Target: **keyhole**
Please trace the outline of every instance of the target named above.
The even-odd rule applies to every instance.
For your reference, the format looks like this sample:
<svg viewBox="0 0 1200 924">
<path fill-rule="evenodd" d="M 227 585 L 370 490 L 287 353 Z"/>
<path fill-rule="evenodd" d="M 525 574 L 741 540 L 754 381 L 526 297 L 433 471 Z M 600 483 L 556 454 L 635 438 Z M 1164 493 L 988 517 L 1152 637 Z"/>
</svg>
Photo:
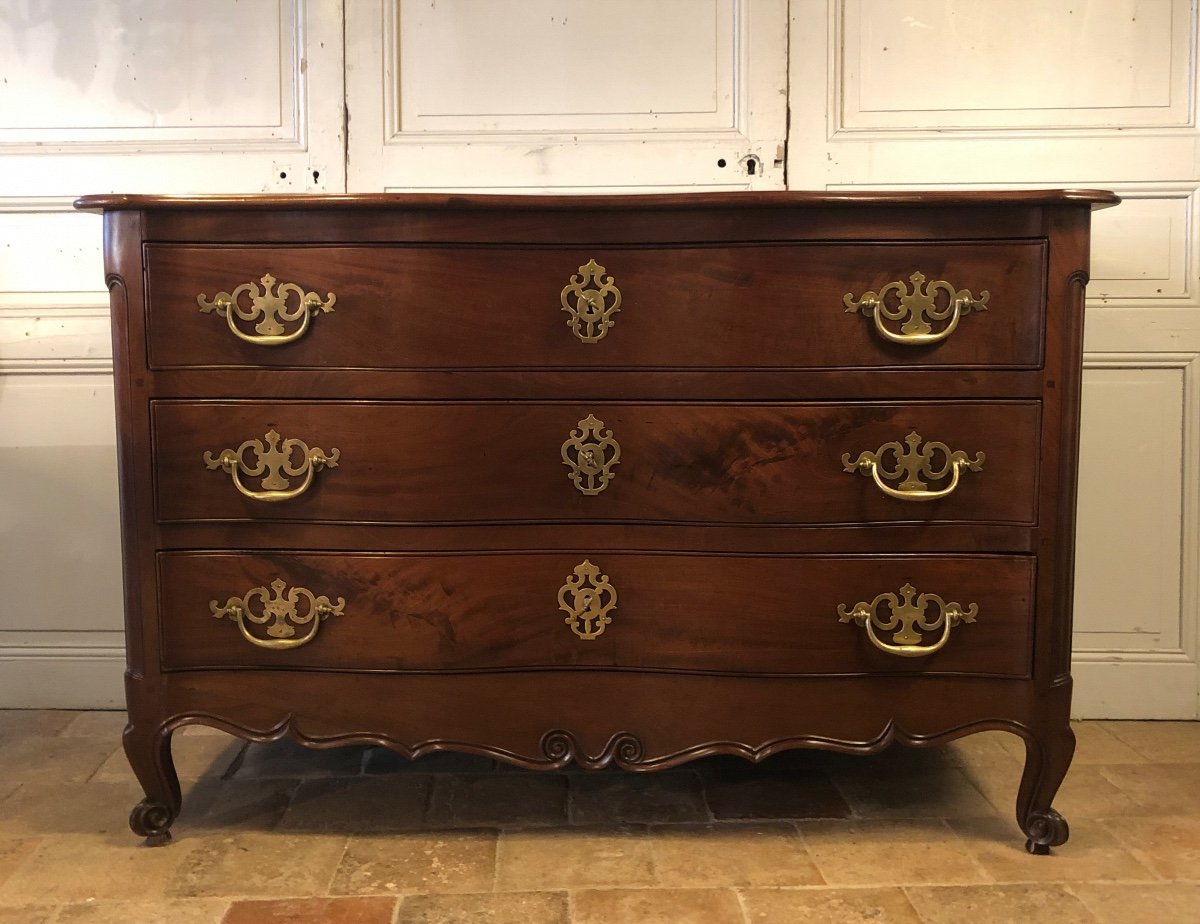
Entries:
<svg viewBox="0 0 1200 924">
<path fill-rule="evenodd" d="M 758 163 L 757 158 L 752 156 L 746 160 L 746 170 L 748 175 L 755 176 Z"/>
</svg>

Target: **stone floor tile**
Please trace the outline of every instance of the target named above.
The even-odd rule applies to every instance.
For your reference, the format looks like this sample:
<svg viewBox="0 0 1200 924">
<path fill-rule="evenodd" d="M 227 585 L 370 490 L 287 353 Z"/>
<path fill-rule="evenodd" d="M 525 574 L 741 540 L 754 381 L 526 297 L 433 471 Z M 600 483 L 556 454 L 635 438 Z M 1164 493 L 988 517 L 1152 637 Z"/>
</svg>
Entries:
<svg viewBox="0 0 1200 924">
<path fill-rule="evenodd" d="M 1141 809 L 1139 805 L 1104 776 L 1102 766 L 1085 765 L 1071 767 L 1054 801 L 1054 807 L 1070 821 L 1076 819 L 1089 819 L 1138 813 Z M 998 766 L 994 768 L 965 768 L 965 774 L 995 808 L 997 813 L 1005 818 L 1014 817 L 1016 800 L 1021 776 L 1021 768 Z"/>
<path fill-rule="evenodd" d="M 704 796 L 704 791 L 699 774 L 685 771 L 647 774 L 575 774 L 569 781 L 569 815 L 571 823 L 587 825 L 633 823 L 664 823 L 707 822 L 711 817 Z"/>
<path fill-rule="evenodd" d="M 920 920 L 902 890 L 896 887 L 887 888 L 767 889 L 742 891 L 741 898 L 748 924 L 920 924 Z"/>
<path fill-rule="evenodd" d="M 400 773 L 440 774 L 447 773 L 481 773 L 495 770 L 495 761 L 475 754 L 452 752 L 438 752 L 412 760 L 389 748 L 381 747 L 373 747 L 367 750 L 364 766 L 364 773 L 371 774 Z"/>
<path fill-rule="evenodd" d="M 1140 814 L 1149 814 L 1175 816 L 1181 814 L 1200 814 L 1200 764 L 1165 763 L 1136 765 L 1107 765 L 1099 768 L 1102 775 L 1138 805 Z"/>
<path fill-rule="evenodd" d="M 0 887 L 0 904 L 33 903 L 41 902 L 51 895 L 56 902 L 68 903 L 95 900 L 148 900 L 160 898 L 177 872 L 192 861 L 192 852 L 184 842 L 161 848 L 140 847 L 138 837 L 121 835 L 60 835 L 43 839 L 42 844 L 21 862 Z"/>
<path fill-rule="evenodd" d="M 1076 747 L 1072 760 L 1072 766 L 1095 764 L 1112 764 L 1145 763 L 1147 758 L 1115 735 L 1107 724 L 1095 722 L 1072 722 L 1072 728 L 1076 738 Z M 1195 759 L 1200 762 L 1200 752 Z"/>
<path fill-rule="evenodd" d="M 795 827 L 786 823 L 732 823 L 660 826 L 649 829 L 657 885 L 668 888 L 693 889 L 711 887 L 747 888 L 752 887 L 817 885 L 824 882 Z"/>
<path fill-rule="evenodd" d="M 0 834 L 17 837 L 32 836 L 55 836 L 75 834 L 121 834 L 128 831 L 128 818 L 133 806 L 145 796 L 137 783 L 89 783 L 24 783 L 0 805 Z"/>
<path fill-rule="evenodd" d="M 41 843 L 41 839 L 36 837 L 12 839 L 6 837 L 0 840 L 0 886 L 6 881 L 25 858 L 31 854 Z"/>
<path fill-rule="evenodd" d="M 581 828 L 502 831 L 498 844 L 496 886 L 497 891 L 525 891 L 648 886 L 654 884 L 650 843 L 645 828 L 623 827 Z"/>
<path fill-rule="evenodd" d="M 436 828 L 463 827 L 522 827 L 565 824 L 567 819 L 567 803 L 568 781 L 566 775 L 533 773 L 521 774 L 447 774 L 433 777 L 433 788 L 425 823 Z"/>
<path fill-rule="evenodd" d="M 184 794 L 181 813 L 173 828 L 177 837 L 206 832 L 218 833 L 241 829 L 265 831 L 276 827 L 286 812 L 293 796 L 301 784 L 299 780 L 274 778 L 262 780 L 226 780 L 207 778 L 195 782 Z"/>
<path fill-rule="evenodd" d="M 530 892 L 521 893 L 414 895 L 402 898 L 394 924 L 524 924 L 569 924 L 567 894 L 559 892 Z"/>
<path fill-rule="evenodd" d="M 194 899 L 190 900 L 163 900 L 147 902 L 117 902 L 103 901 L 79 903 L 63 906 L 53 924 L 133 924 L 142 922 L 168 924 L 222 924 L 229 902 L 223 899 Z"/>
<path fill-rule="evenodd" d="M 991 770 L 997 768 L 1013 769 L 1019 775 L 1024 762 L 1024 745 L 1022 739 L 1011 733 L 1000 731 L 988 731 L 966 735 L 945 746 L 945 755 L 952 762 L 965 769 L 981 768 Z M 1013 749 L 1014 744 L 1018 750 Z"/>
<path fill-rule="evenodd" d="M 825 881 L 835 886 L 925 884 L 964 884 L 985 883 L 990 881 L 961 840 L 941 821 L 933 819 L 923 821 L 874 819 L 849 821 L 806 821 L 797 823 L 808 850 Z"/>
<path fill-rule="evenodd" d="M 0 738 L 0 778 L 8 782 L 40 782 L 73 783 L 87 781 L 107 759 L 121 748 L 121 741 L 102 738 L 68 738 L 30 735 L 16 738 Z"/>
<path fill-rule="evenodd" d="M 331 748 L 308 748 L 291 739 L 286 738 L 271 742 L 250 744 L 236 770 L 236 776 L 243 778 L 268 778 L 273 777 L 296 778 L 340 777 L 360 775 L 368 747 L 362 746 L 350 746 Z"/>
<path fill-rule="evenodd" d="M 1101 824 L 1116 835 L 1119 841 L 1129 848 L 1140 861 L 1165 878 L 1200 880 L 1200 813 L 1187 816 L 1142 818 L 1132 817 L 1104 820 Z"/>
<path fill-rule="evenodd" d="M 732 891 L 715 889 L 675 890 L 612 890 L 576 891 L 572 897 L 572 924 L 612 924 L 616 922 L 636 922 L 640 924 L 743 924 L 744 920 L 737 896 Z"/>
<path fill-rule="evenodd" d="M 1193 924 L 1200 920 L 1200 883 L 1165 882 L 1145 885 L 1135 884 L 1087 883 L 1073 884 L 1070 888 L 1093 913 L 1096 919 L 1104 924 Z"/>
<path fill-rule="evenodd" d="M 311 897 L 268 900 L 234 901 L 221 924 L 332 924 L 392 924 L 396 901 L 390 897 L 316 898 Z"/>
<path fill-rule="evenodd" d="M 8 905 L 0 901 L 0 924 L 52 924 L 56 919 L 58 907 L 53 905 L 37 904 Z"/>
<path fill-rule="evenodd" d="M 1027 853 L 1024 847 L 1025 838 L 1013 821 L 998 819 L 951 819 L 949 825 L 966 843 L 966 850 L 995 882 L 1066 882 L 1100 880 L 1154 880 L 1156 876 L 1108 831 L 1095 822 L 1073 825 L 1068 843 L 1052 850 L 1052 854 L 1037 856 Z"/>
<path fill-rule="evenodd" d="M 1200 722 L 1132 721 L 1113 721 L 1101 723 L 1105 730 L 1135 751 L 1151 763 L 1200 763 Z"/>
<path fill-rule="evenodd" d="M 9 739 L 31 736 L 53 736 L 58 734 L 74 720 L 80 713 L 73 710 L 0 710 L 0 742 Z"/>
<path fill-rule="evenodd" d="M 1016 922 L 1053 922 L 1057 924 L 1096 924 L 1096 917 L 1066 888 L 1059 885 L 1020 884 L 1022 885 L 909 887 L 905 890 L 909 900 L 918 913 L 923 924 L 1012 924 Z"/>
<path fill-rule="evenodd" d="M 64 737 L 100 737 L 119 742 L 127 722 L 127 715 L 125 711 L 97 710 L 77 713 L 59 734 Z"/>
<path fill-rule="evenodd" d="M 348 835 L 362 833 L 411 830 L 425 827 L 424 818 L 429 800 L 432 777 L 402 774 L 401 775 L 324 779 L 303 781 L 293 795 L 287 811 L 279 822 L 278 829 L 284 831 L 329 831 Z"/>
<path fill-rule="evenodd" d="M 498 833 L 493 830 L 464 830 L 351 838 L 330 888 L 331 894 L 352 895 L 418 893 L 467 893 L 490 892 L 494 883 Z"/>
<path fill-rule="evenodd" d="M 911 818 L 992 816 L 997 810 L 971 781 L 964 771 L 955 766 L 946 765 L 929 774 L 905 773 L 897 776 L 879 775 L 856 775 L 835 779 L 835 784 L 856 817 L 866 818 Z"/>
<path fill-rule="evenodd" d="M 178 777 L 182 782 L 208 777 L 225 775 L 246 746 L 246 742 L 223 733 L 219 735 L 182 735 L 177 733 L 172 736 L 172 755 Z M 97 770 L 90 779 L 97 782 L 112 782 L 131 781 L 135 779 L 123 748 L 118 748 Z M 119 735 L 115 740 L 120 743 Z"/>
<path fill-rule="evenodd" d="M 789 772 L 785 763 L 776 758 L 757 766 L 737 758 L 726 758 L 720 763 L 712 762 L 704 768 L 702 775 L 707 803 L 714 819 L 760 820 L 820 818 L 847 818 L 851 813 L 848 805 L 825 773 L 811 769 Z"/>
<path fill-rule="evenodd" d="M 168 848 L 156 848 L 160 853 L 190 846 L 187 862 L 177 869 L 164 890 L 169 897 L 282 897 L 325 894 L 345 849 L 347 838 L 341 835 L 287 834 L 272 832 L 243 831 L 225 835 L 215 834 L 180 841 Z"/>
</svg>

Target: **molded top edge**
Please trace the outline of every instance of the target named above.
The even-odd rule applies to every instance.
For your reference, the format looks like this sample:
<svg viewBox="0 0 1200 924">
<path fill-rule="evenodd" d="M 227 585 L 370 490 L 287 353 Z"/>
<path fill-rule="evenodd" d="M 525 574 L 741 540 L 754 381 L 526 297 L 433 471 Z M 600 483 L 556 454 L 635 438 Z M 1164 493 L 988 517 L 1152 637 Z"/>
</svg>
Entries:
<svg viewBox="0 0 1200 924">
<path fill-rule="evenodd" d="M 1120 198 L 1110 191 L 1091 189 L 1033 189 L 1029 190 L 783 191 L 751 191 L 605 195 L 578 195 L 431 193 L 366 193 L 327 195 L 293 194 L 241 194 L 192 196 L 104 194 L 82 196 L 73 203 L 76 209 L 90 211 L 149 210 L 275 209 L 279 210 L 326 209 L 485 210 L 587 210 L 767 208 L 812 208 L 834 206 L 1028 206 L 1084 204 L 1100 209 L 1120 203 Z"/>
</svg>

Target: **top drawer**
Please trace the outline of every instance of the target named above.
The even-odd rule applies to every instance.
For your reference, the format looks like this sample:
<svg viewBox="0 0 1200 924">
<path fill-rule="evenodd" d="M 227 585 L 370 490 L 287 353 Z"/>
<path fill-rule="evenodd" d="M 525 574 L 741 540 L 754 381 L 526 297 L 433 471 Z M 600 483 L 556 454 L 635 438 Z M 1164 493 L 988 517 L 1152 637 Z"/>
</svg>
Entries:
<svg viewBox="0 0 1200 924">
<path fill-rule="evenodd" d="M 990 366 L 1032 368 L 1041 365 L 1046 253 L 1043 240 L 986 243 L 709 245 L 669 247 L 319 246 L 271 247 L 147 246 L 149 360 L 152 367 L 239 366 L 410 369 L 829 368 L 899 366 Z"/>
</svg>

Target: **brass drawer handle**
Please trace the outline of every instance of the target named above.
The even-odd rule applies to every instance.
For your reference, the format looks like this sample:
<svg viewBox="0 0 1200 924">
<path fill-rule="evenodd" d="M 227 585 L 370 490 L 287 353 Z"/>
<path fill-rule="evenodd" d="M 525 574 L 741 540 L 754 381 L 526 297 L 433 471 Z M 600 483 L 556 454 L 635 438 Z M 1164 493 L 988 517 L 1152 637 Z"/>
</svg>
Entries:
<svg viewBox="0 0 1200 924">
<path fill-rule="evenodd" d="M 957 327 L 961 316 L 970 312 L 986 310 L 990 294 L 986 289 L 976 299 L 968 289 L 957 289 L 948 281 L 938 280 L 925 285 L 926 276 L 918 271 L 911 275 L 912 290 L 902 281 L 888 283 L 877 292 L 869 290 L 856 300 L 852 292 L 844 294 L 843 301 L 847 314 L 861 311 L 864 316 L 873 317 L 876 331 L 888 341 L 911 346 L 929 345 L 947 339 Z M 891 321 L 902 321 L 899 334 L 891 330 L 883 323 L 885 319 Z M 949 323 L 935 334 L 929 320 L 946 321 L 949 317 Z M 948 297 L 942 306 L 937 306 L 937 294 L 940 290 Z M 892 293 L 898 298 L 896 302 L 889 304 L 888 297 Z"/>
<path fill-rule="evenodd" d="M 838 604 L 839 622 L 844 623 L 854 622 L 865 627 L 869 639 L 876 648 L 891 655 L 910 658 L 927 656 L 941 650 L 948 641 L 952 627 L 961 623 L 974 623 L 978 612 L 977 604 L 973 603 L 965 610 L 957 603 L 946 603 L 939 595 L 923 593 L 913 599 L 916 589 L 907 582 L 900 590 L 901 597 L 889 592 L 878 595 L 870 603 L 858 602 L 850 610 L 843 604 Z M 941 636 L 931 645 L 921 645 L 921 631 L 932 632 L 941 628 Z M 876 633 L 876 628 L 882 632 L 895 631 L 891 640 L 896 644 L 885 643 Z M 926 619 L 926 610 L 931 602 L 939 608 L 933 619 Z M 885 617 L 877 609 L 884 602 L 892 615 Z"/>
<path fill-rule="evenodd" d="M 296 648 L 308 643 L 315 637 L 321 621 L 331 615 L 342 616 L 346 601 L 341 597 L 333 604 L 325 595 L 317 596 L 304 587 L 293 587 L 284 594 L 286 583 L 277 578 L 270 585 L 273 597 L 264 586 L 255 587 L 241 597 L 230 597 L 224 606 L 219 606 L 217 600 L 210 601 L 211 616 L 219 619 L 228 617 L 236 622 L 244 638 L 255 646 L 276 650 Z M 246 622 L 259 626 L 266 626 L 265 631 L 269 638 L 262 638 L 250 632 Z M 304 635 L 297 637 L 295 626 L 309 627 Z M 302 601 L 306 602 L 302 613 L 299 608 Z"/>
<path fill-rule="evenodd" d="M 207 450 L 204 454 L 204 462 L 209 470 L 222 469 L 230 475 L 237 490 L 246 497 L 260 502 L 279 502 L 289 500 L 306 492 L 312 484 L 315 472 L 327 467 L 337 467 L 340 451 L 335 448 L 328 455 L 318 447 L 310 448 L 301 440 L 288 438 L 279 446 L 280 434 L 272 428 L 265 434 L 266 444 L 260 439 L 247 440 L 236 449 L 224 449 L 216 456 Z M 261 477 L 261 490 L 251 490 L 242 483 L 242 474 L 252 478 Z M 250 463 L 245 462 L 245 452 L 252 450 L 257 461 Z M 303 476 L 301 483 L 292 488 L 290 478 Z M 299 450 L 300 462 L 294 461 Z"/>
<path fill-rule="evenodd" d="M 591 258 L 588 263 L 580 266 L 578 274 L 572 276 L 567 286 L 562 289 L 560 296 L 561 309 L 569 314 L 567 324 L 579 340 L 586 343 L 593 343 L 603 339 L 616 322 L 611 317 L 620 310 L 622 297 L 612 275 L 605 276 L 606 269 Z"/>
<path fill-rule="evenodd" d="M 256 282 L 243 283 L 230 292 L 221 291 L 210 303 L 203 292 L 196 298 L 202 313 L 215 313 L 226 318 L 230 331 L 241 340 L 261 346 L 280 346 L 296 341 L 307 332 L 311 317 L 319 312 L 331 313 L 337 297 L 330 292 L 324 301 L 316 292 L 305 292 L 295 283 L 283 283 L 275 290 L 276 278 L 269 273 L 260 278 L 261 288 Z M 261 317 L 255 327 L 256 335 L 244 333 L 236 323 L 236 318 L 250 323 Z M 298 320 L 300 324 L 294 331 L 285 334 L 284 323 L 292 323 Z M 242 307 L 239 298 L 247 294 L 251 303 L 250 307 Z M 288 298 L 295 295 L 295 303 L 289 308 Z"/>
<path fill-rule="evenodd" d="M 597 566 L 586 560 L 575 567 L 563 586 L 558 591 L 559 608 L 567 614 L 564 621 L 580 639 L 591 640 L 599 636 L 612 621 L 611 613 L 617 606 L 617 594 L 607 575 L 602 574 Z"/>
<path fill-rule="evenodd" d="M 866 476 L 871 477 L 880 490 L 889 496 L 904 501 L 930 501 L 947 497 L 957 489 L 961 471 L 965 468 L 977 473 L 982 470 L 985 453 L 979 452 L 973 461 L 961 450 L 951 451 L 944 442 L 929 441 L 923 449 L 917 450 L 923 439 L 915 430 L 905 438 L 906 450 L 896 440 L 885 443 L 874 452 L 864 451 L 852 462 L 848 452 L 841 456 L 845 472 L 852 473 L 857 471 Z M 939 481 L 948 475 L 952 478 L 944 489 L 931 491 L 920 476 Z M 890 487 L 883 479 L 895 480 L 904 477 L 898 488 Z M 890 452 L 896 463 L 889 468 L 883 459 Z M 944 459 L 936 468 L 934 460 L 939 453 Z"/>
<path fill-rule="evenodd" d="M 586 495 L 597 495 L 604 490 L 615 475 L 611 468 L 620 462 L 621 449 L 611 430 L 603 430 L 604 423 L 590 414 L 580 421 L 561 447 L 562 462 L 570 468 L 568 476 L 578 491 Z"/>
</svg>

